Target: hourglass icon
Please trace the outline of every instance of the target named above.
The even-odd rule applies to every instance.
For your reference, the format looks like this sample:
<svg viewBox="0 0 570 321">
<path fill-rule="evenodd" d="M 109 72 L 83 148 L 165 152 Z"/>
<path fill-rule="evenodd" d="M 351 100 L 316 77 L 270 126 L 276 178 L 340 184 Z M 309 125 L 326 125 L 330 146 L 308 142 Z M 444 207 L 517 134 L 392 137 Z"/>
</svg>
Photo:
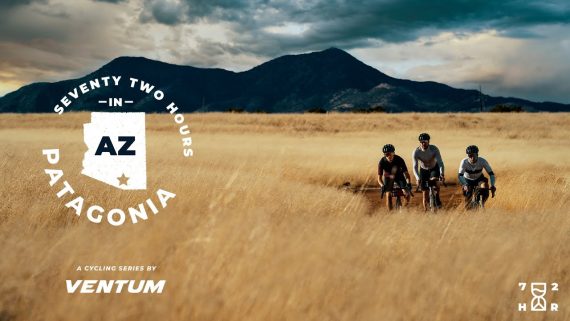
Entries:
<svg viewBox="0 0 570 321">
<path fill-rule="evenodd" d="M 531 311 L 547 311 L 547 303 L 545 297 L 547 290 L 547 284 L 542 282 L 532 282 L 531 285 L 531 292 L 533 296 L 531 303 Z"/>
</svg>

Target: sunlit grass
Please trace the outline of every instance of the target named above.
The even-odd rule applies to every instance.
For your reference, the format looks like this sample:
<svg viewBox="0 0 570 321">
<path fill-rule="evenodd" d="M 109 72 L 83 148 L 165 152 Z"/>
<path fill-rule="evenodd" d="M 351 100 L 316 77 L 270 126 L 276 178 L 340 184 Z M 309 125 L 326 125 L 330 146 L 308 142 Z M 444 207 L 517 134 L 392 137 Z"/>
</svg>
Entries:
<svg viewBox="0 0 570 321">
<path fill-rule="evenodd" d="M 147 115 L 148 191 L 121 191 L 80 175 L 83 153 L 82 124 L 89 121 L 89 113 L 57 115 L 1 115 L 0 120 L 0 176 L 2 180 L 0 215 L 0 318 L 11 320 L 330 320 L 533 320 L 537 315 L 516 312 L 518 302 L 531 299 L 517 288 L 518 282 L 543 281 L 569 284 L 570 228 L 568 217 L 569 150 L 564 145 L 570 133 L 570 114 L 512 114 L 284 115 L 189 114 L 186 119 L 192 131 L 194 158 L 184 158 L 177 128 L 169 115 Z M 347 192 L 339 188 L 345 181 L 354 185 L 374 185 L 381 145 L 391 142 L 410 167 L 418 133 L 428 131 L 443 154 L 448 180 L 453 182 L 466 145 L 477 144 L 497 175 L 497 197 L 489 202 L 486 212 L 470 213 L 456 209 L 429 216 L 414 208 L 396 215 L 374 206 L 363 194 Z M 134 206 L 162 188 L 178 194 L 157 215 L 135 225 L 128 223 L 118 228 L 105 224 L 95 225 L 63 205 L 73 197 L 56 198 L 61 182 L 50 188 L 44 168 L 63 168 L 64 177 L 87 202 L 107 209 Z M 98 279 L 167 279 L 163 295 L 67 295 L 64 279 Z M 159 265 L 156 273 L 75 272 L 76 265 Z M 50 167 L 40 151 L 44 148 L 61 148 L 61 163 Z M 570 313 L 565 309 L 545 316 L 566 320 Z M 555 298 L 560 306 L 570 306 L 570 297 L 562 294 Z"/>
</svg>

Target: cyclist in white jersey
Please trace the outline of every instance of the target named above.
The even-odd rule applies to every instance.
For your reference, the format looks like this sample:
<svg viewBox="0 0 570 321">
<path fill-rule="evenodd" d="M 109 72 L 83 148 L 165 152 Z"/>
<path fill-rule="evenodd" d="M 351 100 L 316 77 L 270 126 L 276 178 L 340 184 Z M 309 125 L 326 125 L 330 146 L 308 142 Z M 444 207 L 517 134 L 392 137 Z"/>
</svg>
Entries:
<svg viewBox="0 0 570 321">
<path fill-rule="evenodd" d="M 458 177 L 459 175 L 459 180 L 462 186 L 466 204 L 470 201 L 472 191 L 475 186 L 479 186 L 484 188 L 481 193 L 483 197 L 483 203 L 485 203 L 488 198 L 489 180 L 491 185 L 490 189 L 493 197 L 494 197 L 496 189 L 495 184 L 495 176 L 493 171 L 487 160 L 478 156 L 479 149 L 476 145 L 471 145 L 466 148 L 466 153 L 468 157 L 463 159 L 460 163 Z M 482 174 L 484 169 L 489 175 L 490 179 L 488 179 Z"/>
<path fill-rule="evenodd" d="M 433 185 L 437 193 L 436 204 L 440 208 L 442 204 L 439 195 L 439 187 L 437 181 L 439 180 L 445 183 L 444 170 L 444 164 L 439 149 L 434 145 L 430 145 L 430 136 L 426 133 L 420 134 L 418 139 L 420 144 L 413 152 L 412 157 L 413 169 L 414 175 L 418 184 L 421 188 L 423 192 L 423 200 L 424 210 L 427 210 L 427 205 L 429 201 L 429 185 Z"/>
</svg>

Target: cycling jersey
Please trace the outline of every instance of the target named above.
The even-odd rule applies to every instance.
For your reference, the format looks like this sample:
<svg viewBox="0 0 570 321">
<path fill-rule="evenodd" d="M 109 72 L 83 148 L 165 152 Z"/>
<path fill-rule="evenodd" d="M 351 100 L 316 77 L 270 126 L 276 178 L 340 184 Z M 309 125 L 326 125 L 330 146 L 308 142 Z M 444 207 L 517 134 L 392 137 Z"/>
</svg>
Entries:
<svg viewBox="0 0 570 321">
<path fill-rule="evenodd" d="M 383 176 L 383 182 L 385 189 L 385 191 L 392 191 L 394 187 L 394 185 L 396 185 L 401 188 L 405 188 L 407 185 L 406 181 L 404 176 L 398 176 L 394 179 L 388 178 L 387 176 Z"/>
<path fill-rule="evenodd" d="M 420 179 L 418 168 L 418 161 L 421 168 L 427 170 L 431 170 L 438 166 L 441 174 L 443 175 L 444 171 L 444 166 L 439 149 L 434 145 L 429 145 L 426 150 L 422 150 L 421 147 L 417 147 L 414 151 L 412 155 L 414 174 L 416 181 Z"/>
<path fill-rule="evenodd" d="M 389 162 L 385 156 L 380 161 L 378 165 L 378 175 L 382 175 L 386 176 L 393 175 L 398 178 L 403 178 L 403 173 L 407 172 L 408 170 L 404 160 L 398 155 L 394 155 L 392 162 Z"/>
<path fill-rule="evenodd" d="M 467 184 L 466 179 L 471 181 L 478 180 L 483 174 L 482 172 L 484 168 L 490 176 L 491 180 L 491 186 L 494 186 L 495 180 L 494 174 L 488 162 L 482 157 L 478 157 L 477 161 L 473 164 L 470 163 L 468 158 L 464 158 L 461 162 L 459 168 L 459 179 L 463 186 Z"/>
<path fill-rule="evenodd" d="M 378 175 L 383 177 L 382 180 L 386 191 L 392 191 L 395 182 L 400 188 L 404 188 L 407 184 L 406 183 L 406 179 L 404 175 L 408 170 L 406 165 L 404 159 L 397 155 L 395 155 L 391 163 L 386 157 L 381 158 L 378 165 Z"/>
</svg>

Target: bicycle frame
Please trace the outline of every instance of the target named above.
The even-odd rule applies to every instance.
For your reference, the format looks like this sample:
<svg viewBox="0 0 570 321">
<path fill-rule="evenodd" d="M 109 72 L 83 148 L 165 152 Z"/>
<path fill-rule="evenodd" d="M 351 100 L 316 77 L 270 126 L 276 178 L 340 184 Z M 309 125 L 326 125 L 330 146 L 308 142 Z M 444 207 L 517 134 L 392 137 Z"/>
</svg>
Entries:
<svg viewBox="0 0 570 321">
<path fill-rule="evenodd" d="M 405 197 L 404 189 L 407 189 L 411 197 L 413 197 L 413 194 L 411 190 L 404 187 L 397 186 L 393 186 L 391 191 L 389 192 L 389 196 L 387 197 L 393 198 L 391 197 L 395 198 L 395 203 L 393 207 L 393 209 L 400 210 L 403 208 L 402 199 L 402 197 Z M 385 192 L 381 192 L 381 199 L 385 198 L 384 197 Z"/>
<path fill-rule="evenodd" d="M 481 187 L 479 185 L 475 186 L 474 186 L 471 192 L 470 199 L 468 203 L 467 204 L 467 208 L 468 210 L 479 209 L 484 209 L 485 204 L 483 201 L 483 197 L 481 194 L 482 191 L 490 191 L 490 189 L 488 188 Z"/>
<path fill-rule="evenodd" d="M 428 183 L 428 205 L 429 209 L 432 213 L 437 211 L 439 207 L 436 204 L 436 200 L 438 192 L 439 193 L 435 187 L 438 181 L 442 180 L 438 178 L 436 179 L 431 179 Z M 423 193 L 423 190 L 421 190 L 421 185 L 424 184 L 420 181 L 416 190 L 416 192 L 422 191 Z M 444 187 L 448 187 L 447 186 L 444 181 L 443 183 L 442 181 Z M 432 183 L 429 182 L 434 182 Z"/>
<path fill-rule="evenodd" d="M 403 189 L 399 187 L 394 187 L 391 192 L 391 197 L 394 197 L 395 199 L 394 209 L 399 210 L 402 208 L 402 202 L 401 197 L 405 196 L 404 195 Z"/>
</svg>

